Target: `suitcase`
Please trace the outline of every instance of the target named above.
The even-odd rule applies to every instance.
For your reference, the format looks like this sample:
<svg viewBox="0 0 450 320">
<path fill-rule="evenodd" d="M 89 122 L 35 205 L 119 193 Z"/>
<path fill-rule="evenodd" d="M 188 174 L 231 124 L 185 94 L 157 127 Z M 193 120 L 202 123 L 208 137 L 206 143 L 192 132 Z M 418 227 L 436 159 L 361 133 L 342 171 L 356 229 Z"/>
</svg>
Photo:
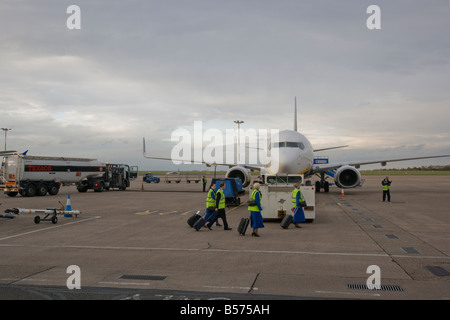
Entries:
<svg viewBox="0 0 450 320">
<path fill-rule="evenodd" d="M 197 231 L 199 231 L 204 225 L 205 227 L 206 221 L 203 217 L 202 217 L 200 217 L 195 223 L 193 226 L 193 228 Z"/>
<path fill-rule="evenodd" d="M 203 216 L 200 213 L 200 211 L 196 211 L 198 212 L 196 213 L 190 217 L 187 221 L 188 225 L 191 227 L 195 226 L 193 225 Z"/>
<path fill-rule="evenodd" d="M 242 218 L 239 224 L 238 229 L 239 234 L 244 236 L 248 227 L 249 223 L 250 223 L 250 219 L 248 218 Z"/>
<path fill-rule="evenodd" d="M 281 224 L 280 224 L 283 229 L 287 229 L 292 222 L 293 218 L 293 215 L 290 214 L 286 214 L 282 221 L 281 220 Z"/>
</svg>

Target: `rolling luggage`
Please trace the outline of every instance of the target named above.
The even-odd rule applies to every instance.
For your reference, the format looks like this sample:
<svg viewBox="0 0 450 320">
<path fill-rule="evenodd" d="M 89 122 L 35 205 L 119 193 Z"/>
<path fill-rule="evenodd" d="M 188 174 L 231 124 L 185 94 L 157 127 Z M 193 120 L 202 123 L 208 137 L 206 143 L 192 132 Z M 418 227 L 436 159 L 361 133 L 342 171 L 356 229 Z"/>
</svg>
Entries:
<svg viewBox="0 0 450 320">
<path fill-rule="evenodd" d="M 239 224 L 238 229 L 239 234 L 244 236 L 250 222 L 250 219 L 248 218 L 242 218 Z"/>
<path fill-rule="evenodd" d="M 198 212 L 196 213 L 190 217 L 187 221 L 187 222 L 190 227 L 193 227 L 194 225 L 202 216 L 200 213 L 200 211 L 196 211 Z"/>
<path fill-rule="evenodd" d="M 193 228 L 197 231 L 199 231 L 204 225 L 205 227 L 205 225 L 207 221 L 203 218 L 205 217 L 200 217 L 195 223 L 193 226 Z"/>
<path fill-rule="evenodd" d="M 286 214 L 282 221 L 281 220 L 281 224 L 280 224 L 283 229 L 287 229 L 292 222 L 293 218 L 293 215 L 290 214 Z"/>
</svg>

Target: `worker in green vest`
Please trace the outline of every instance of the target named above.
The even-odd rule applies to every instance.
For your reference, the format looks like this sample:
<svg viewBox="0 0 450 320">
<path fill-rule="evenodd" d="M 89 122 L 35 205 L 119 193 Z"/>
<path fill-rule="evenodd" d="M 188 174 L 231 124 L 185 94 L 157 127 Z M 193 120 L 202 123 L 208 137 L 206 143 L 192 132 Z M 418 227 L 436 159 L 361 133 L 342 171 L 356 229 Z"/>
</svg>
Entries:
<svg viewBox="0 0 450 320">
<path fill-rule="evenodd" d="M 304 202 L 304 200 L 303 196 L 300 190 L 300 186 L 299 182 L 294 184 L 294 189 L 292 192 L 292 203 L 294 216 L 292 221 L 297 229 L 302 227 L 298 224 L 306 221 L 305 216 L 303 209 L 304 208 L 300 205 Z"/>
<path fill-rule="evenodd" d="M 203 175 L 202 177 L 203 191 L 204 192 L 205 192 L 207 181 L 206 177 Z"/>
<path fill-rule="evenodd" d="M 215 218 L 216 213 L 215 208 L 216 210 L 216 184 L 212 184 L 208 192 L 206 200 L 206 212 L 205 217 L 204 219 L 208 222 Z M 217 221 L 216 222 L 216 226 L 221 226 Z"/>
<path fill-rule="evenodd" d="M 261 213 L 262 209 L 261 204 L 262 194 L 260 190 L 260 184 L 258 183 L 254 183 L 252 193 L 249 199 L 250 200 L 255 200 L 255 205 L 251 206 L 249 204 L 248 209 L 250 211 L 251 227 L 253 229 L 252 236 L 259 237 L 258 230 L 260 228 L 264 228 L 263 222 L 263 218 Z"/>
<path fill-rule="evenodd" d="M 226 218 L 225 207 L 225 195 L 223 191 L 224 190 L 226 186 L 225 182 L 221 182 L 219 186 L 219 188 L 216 194 L 216 208 L 215 210 L 217 214 L 207 225 L 208 229 L 210 229 L 214 222 L 216 222 L 219 217 L 223 220 L 224 230 L 232 230 L 232 228 L 229 228 L 228 225 Z"/>
<path fill-rule="evenodd" d="M 389 203 L 391 199 L 390 196 L 390 186 L 392 182 L 393 181 L 390 181 L 388 176 L 386 176 L 384 180 L 383 179 L 381 185 L 382 183 L 383 197 L 383 201 L 384 203 L 387 195 L 388 201 Z"/>
<path fill-rule="evenodd" d="M 215 209 L 216 209 L 216 184 L 212 184 L 208 193 L 206 201 L 206 211 L 205 218 L 204 218 L 207 222 L 212 221 L 215 217 L 217 213 Z M 216 226 L 222 226 L 217 220 L 216 221 Z"/>
</svg>

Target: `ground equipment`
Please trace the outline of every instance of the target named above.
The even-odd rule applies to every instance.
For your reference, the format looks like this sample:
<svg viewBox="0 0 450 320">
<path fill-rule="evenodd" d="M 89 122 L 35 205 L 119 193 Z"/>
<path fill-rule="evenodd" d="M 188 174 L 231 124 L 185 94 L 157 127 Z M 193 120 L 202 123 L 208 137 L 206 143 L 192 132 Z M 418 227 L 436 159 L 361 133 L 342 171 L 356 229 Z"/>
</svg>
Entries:
<svg viewBox="0 0 450 320">
<path fill-rule="evenodd" d="M 232 205 L 239 206 L 240 204 L 240 200 L 239 195 L 245 193 L 245 191 L 243 188 L 242 182 L 240 178 L 213 178 L 211 182 L 211 185 L 216 183 L 216 189 L 217 191 L 220 187 L 221 182 L 224 182 L 226 186 L 225 185 L 224 193 L 226 201 L 226 205 L 228 206 Z"/>
<path fill-rule="evenodd" d="M 133 168 L 133 173 L 136 169 L 137 172 L 137 167 L 131 167 L 126 164 L 114 164 L 106 163 L 102 168 L 102 175 L 98 176 L 91 177 L 87 177 L 81 180 L 76 183 L 77 190 L 80 192 L 85 192 L 89 189 L 92 189 L 96 192 L 101 192 L 115 188 L 122 190 L 126 190 L 126 188 L 130 186 L 130 176 L 132 172 L 130 168 Z"/>
<path fill-rule="evenodd" d="M 160 178 L 155 176 L 150 172 L 146 173 L 145 173 L 143 177 L 143 182 L 150 183 L 158 183 L 160 182 Z"/>
<path fill-rule="evenodd" d="M 13 214 L 17 215 L 20 214 L 36 214 L 34 221 L 37 224 L 43 221 L 50 221 L 54 224 L 58 223 L 58 219 L 57 215 L 63 214 L 65 218 L 66 217 L 71 217 L 73 216 L 78 217 L 78 215 L 82 213 L 78 210 L 72 210 L 70 199 L 70 194 L 67 200 L 66 206 L 62 205 L 61 207 L 57 208 L 38 209 L 18 208 L 6 209 L 4 213 L 8 215 Z M 39 214 L 45 215 L 42 219 Z"/>
<path fill-rule="evenodd" d="M 84 178 L 102 176 L 105 165 L 95 159 L 75 158 L 58 157 L 32 156 L 14 153 L 16 154 L 4 155 L 1 167 L 0 180 L 0 188 L 9 196 L 14 197 L 19 193 L 23 196 L 43 196 L 47 194 L 52 195 L 56 195 L 59 191 L 61 184 L 75 183 Z"/>
</svg>

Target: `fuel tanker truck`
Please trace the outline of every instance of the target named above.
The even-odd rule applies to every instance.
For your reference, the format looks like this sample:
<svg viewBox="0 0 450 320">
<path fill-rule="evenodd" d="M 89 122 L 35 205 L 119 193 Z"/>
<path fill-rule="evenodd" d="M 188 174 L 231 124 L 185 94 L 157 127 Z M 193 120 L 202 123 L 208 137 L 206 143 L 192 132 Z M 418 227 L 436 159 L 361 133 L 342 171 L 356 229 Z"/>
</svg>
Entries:
<svg viewBox="0 0 450 320">
<path fill-rule="evenodd" d="M 43 196 L 47 194 L 52 195 L 56 195 L 59 191 L 61 184 L 66 183 L 76 183 L 85 178 L 90 178 L 101 177 L 104 173 L 104 164 L 94 159 L 77 158 L 34 156 L 24 155 L 15 153 L 14 154 L 4 155 L 1 167 L 0 176 L 0 188 L 9 196 L 14 197 L 19 193 L 23 196 Z"/>
</svg>

